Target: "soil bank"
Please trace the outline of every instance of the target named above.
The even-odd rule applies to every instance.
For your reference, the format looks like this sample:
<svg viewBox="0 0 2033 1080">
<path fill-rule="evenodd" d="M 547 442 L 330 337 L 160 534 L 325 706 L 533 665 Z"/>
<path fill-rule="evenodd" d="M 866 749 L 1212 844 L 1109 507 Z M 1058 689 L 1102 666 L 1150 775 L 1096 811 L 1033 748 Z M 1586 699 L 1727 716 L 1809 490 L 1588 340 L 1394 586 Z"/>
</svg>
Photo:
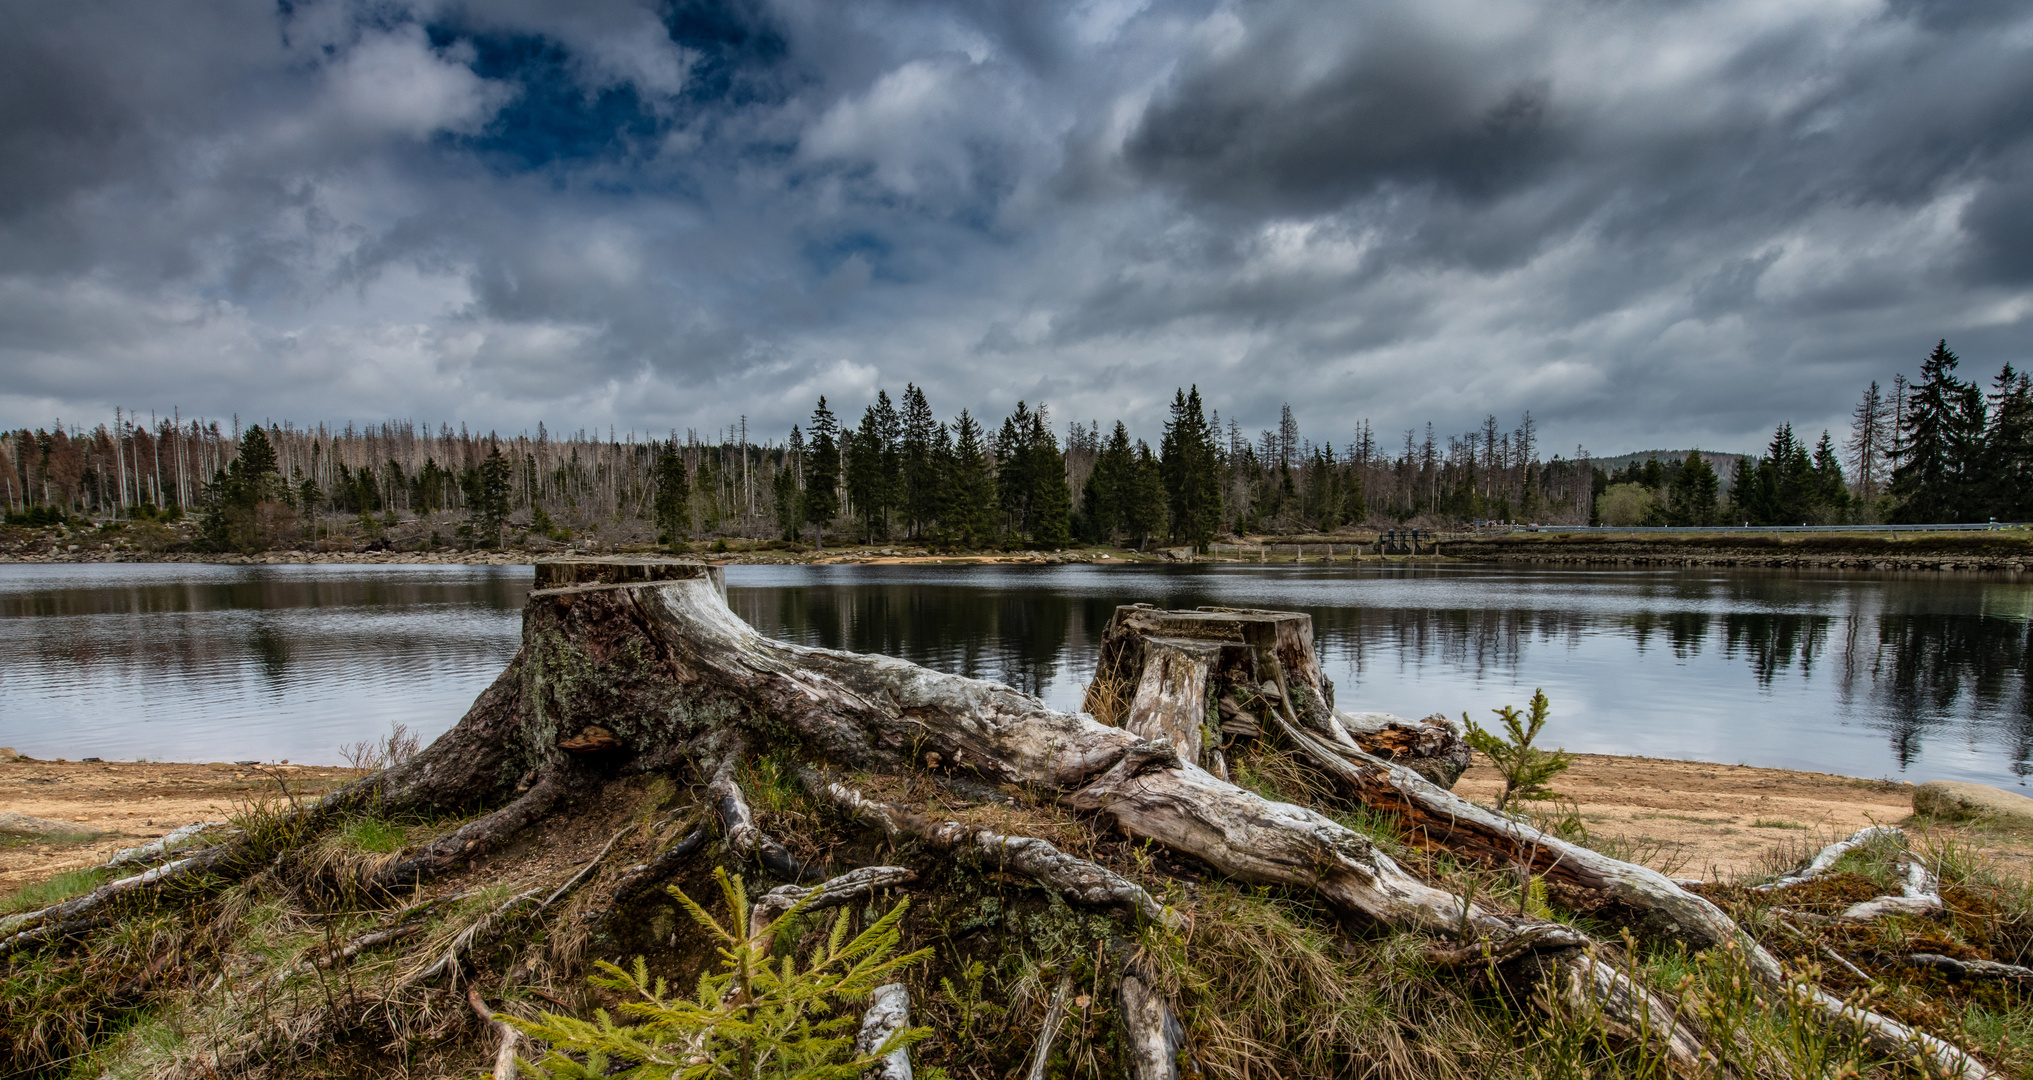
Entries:
<svg viewBox="0 0 2033 1080">
<path fill-rule="evenodd" d="M 1569 798 L 1593 837 L 1620 842 L 1640 861 L 1678 875 L 1711 879 L 1771 869 L 1868 824 L 1911 824 L 1912 784 L 1796 771 L 1609 755 L 1576 755 L 1574 765 L 1552 785 Z M 360 770 L 319 766 L 37 761 L 0 762 L 0 809 L 71 823 L 91 832 L 79 837 L 0 838 L 0 894 L 59 872 L 96 864 L 118 849 L 134 846 L 192 822 L 223 820 L 253 800 L 282 798 L 283 783 L 299 798 L 313 798 L 360 774 Z M 2033 835 L 1979 826 L 1917 826 L 1916 843 L 1954 840 L 1987 853 L 2008 876 L 2033 875 Z M 1458 792 L 1479 802 L 1492 803 L 1502 783 L 1487 761 L 1480 761 L 1455 785 Z"/>
</svg>

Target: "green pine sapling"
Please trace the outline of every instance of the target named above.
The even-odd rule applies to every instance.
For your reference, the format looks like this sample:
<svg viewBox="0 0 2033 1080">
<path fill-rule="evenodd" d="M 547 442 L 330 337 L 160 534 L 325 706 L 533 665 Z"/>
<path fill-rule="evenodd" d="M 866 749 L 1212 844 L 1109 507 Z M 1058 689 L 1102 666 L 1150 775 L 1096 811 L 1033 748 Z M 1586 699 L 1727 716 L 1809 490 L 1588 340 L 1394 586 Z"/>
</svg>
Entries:
<svg viewBox="0 0 2033 1080">
<path fill-rule="evenodd" d="M 849 911 L 840 912 L 827 939 L 811 950 L 801 968 L 794 956 L 772 959 L 770 944 L 778 929 L 803 913 L 810 895 L 759 931 L 751 932 L 749 908 L 741 878 L 716 867 L 715 874 L 731 917 L 723 925 L 676 887 L 668 890 L 718 943 L 724 969 L 702 975 L 693 1000 L 672 993 L 662 978 L 652 979 L 639 956 L 632 971 L 603 961 L 591 983 L 627 996 L 618 1011 L 635 1022 L 620 1025 L 602 1008 L 591 1021 L 547 1012 L 535 1020 L 500 1017 L 550 1049 L 539 1061 L 519 1060 L 524 1073 L 546 1080 L 589 1080 L 619 1077 L 634 1080 L 857 1080 L 888 1053 L 929 1037 L 930 1028 L 900 1029 L 868 1053 L 855 1052 L 858 1018 L 846 1009 L 930 954 L 930 949 L 897 956 L 907 898 L 849 941 Z"/>
<path fill-rule="evenodd" d="M 1545 751 L 1532 745 L 1545 724 L 1550 705 L 1542 689 L 1536 689 L 1529 705 L 1529 713 L 1521 715 L 1514 705 L 1492 710 L 1503 722 L 1508 738 L 1489 732 L 1464 715 L 1469 746 L 1493 759 L 1504 780 L 1504 787 L 1497 800 L 1496 809 L 1505 813 L 1513 800 L 1536 801 L 1557 797 L 1546 785 L 1550 779 L 1570 766 L 1573 758 L 1562 750 Z"/>
</svg>

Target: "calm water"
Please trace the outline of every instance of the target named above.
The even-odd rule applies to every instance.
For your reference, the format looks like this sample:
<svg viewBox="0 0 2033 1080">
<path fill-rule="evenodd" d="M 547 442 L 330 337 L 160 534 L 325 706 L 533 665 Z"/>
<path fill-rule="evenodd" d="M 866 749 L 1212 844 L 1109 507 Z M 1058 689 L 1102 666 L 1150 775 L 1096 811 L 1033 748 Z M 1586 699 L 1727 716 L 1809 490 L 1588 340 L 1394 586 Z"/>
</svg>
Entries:
<svg viewBox="0 0 2033 1080">
<path fill-rule="evenodd" d="M 1052 568 L 730 567 L 732 606 L 765 633 L 804 643 L 899 655 L 938 668 L 1007 682 L 1063 708 L 1076 708 L 1102 630 L 1116 603 L 1253 605 L 1310 612 L 1339 705 L 1411 715 L 1466 711 L 1479 718 L 1544 686 L 1554 704 L 1551 738 L 1571 749 L 1818 769 L 1859 775 L 2019 784 L 2033 767 L 2033 703 L 2025 684 L 2033 584 L 1969 575 L 1876 576 L 1728 570 L 1561 571 L 1458 567 L 1405 570 L 1071 567 Z M 0 566 L 0 742 L 35 756 L 335 761 L 340 747 L 406 723 L 430 736 L 450 725 L 514 652 L 530 572 L 524 567 Z"/>
</svg>

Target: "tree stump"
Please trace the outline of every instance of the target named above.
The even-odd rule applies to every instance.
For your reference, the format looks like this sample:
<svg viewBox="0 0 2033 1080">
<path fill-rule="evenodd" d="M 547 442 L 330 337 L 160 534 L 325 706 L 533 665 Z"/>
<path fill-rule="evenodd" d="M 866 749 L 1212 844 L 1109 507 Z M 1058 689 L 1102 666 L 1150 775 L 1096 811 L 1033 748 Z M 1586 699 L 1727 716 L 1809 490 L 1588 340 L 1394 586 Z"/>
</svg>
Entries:
<svg viewBox="0 0 2033 1080">
<path fill-rule="evenodd" d="M 1139 605 L 1119 608 L 1106 634 L 1086 713 L 1063 713 L 1007 686 L 929 670 L 898 659 L 799 646 L 767 638 L 732 614 L 719 568 L 661 559 L 580 558 L 538 563 L 517 655 L 456 726 L 414 757 L 239 838 L 69 902 L 0 919 L 0 951 L 45 948 L 98 930 L 109 912 L 142 891 L 179 890 L 184 897 L 284 872 L 349 814 L 483 813 L 385 859 L 366 862 L 363 896 L 406 896 L 554 823 L 632 774 L 667 775 L 695 792 L 694 811 L 719 820 L 722 851 L 785 883 L 816 881 L 820 893 L 849 895 L 852 882 L 925 880 L 945 859 L 987 858 L 1074 903 L 1169 928 L 1178 924 L 1149 865 L 1105 867 L 1043 840 L 925 818 L 911 802 L 872 790 L 1019 793 L 1094 827 L 1169 849 L 1205 873 L 1312 894 L 1346 920 L 1433 937 L 1435 963 L 1487 970 L 1529 991 L 1538 1006 L 1598 1019 L 1607 1036 L 1651 1046 L 1680 1075 L 1704 1074 L 1703 1035 L 1581 929 L 1536 915 L 1502 910 L 1421 879 L 1366 836 L 1312 807 L 1271 800 L 1226 781 L 1227 757 L 1275 737 L 1349 799 L 1393 815 L 1411 842 L 1570 884 L 1613 901 L 1597 911 L 1648 938 L 1739 950 L 1765 993 L 1805 1002 L 1887 1055 L 1923 1057 L 1934 1073 L 1976 1079 L 1990 1074 L 1976 1059 L 1950 1044 L 1796 982 L 1721 910 L 1653 870 L 1606 857 L 1460 799 L 1446 790 L 1468 761 L 1459 730 L 1446 723 L 1338 711 L 1314 653 L 1310 619 L 1300 614 L 1220 607 L 1177 613 Z M 751 810 L 740 777 L 765 773 L 801 785 L 817 807 L 917 860 L 916 865 L 807 866 L 792 857 Z M 1116 978 L 1139 1077 L 1164 1077 L 1193 1050 L 1174 1008 L 1141 976 Z M 481 932 L 508 934 L 516 917 L 535 919 L 596 872 L 621 833 L 564 883 L 515 894 L 409 979 L 458 972 Z M 675 847 L 579 894 L 613 899 L 583 916 L 595 924 L 703 845 L 697 830 Z M 209 1076 L 239 1073 L 268 1046 L 252 1035 L 185 1072 Z"/>
<path fill-rule="evenodd" d="M 1085 699 L 1086 709 L 1105 723 L 1117 723 L 1146 739 L 1171 741 L 1182 757 L 1226 778 L 1226 751 L 1240 741 L 1257 739 L 1276 715 L 1338 743 L 1406 767 L 1444 788 L 1450 788 L 1472 760 L 1462 724 L 1438 713 L 1417 722 L 1378 712 L 1348 713 L 1334 708 L 1334 685 L 1323 675 L 1314 646 L 1310 616 L 1301 613 L 1218 607 L 1173 612 L 1140 604 L 1119 607 L 1105 630 L 1096 672 Z"/>
</svg>

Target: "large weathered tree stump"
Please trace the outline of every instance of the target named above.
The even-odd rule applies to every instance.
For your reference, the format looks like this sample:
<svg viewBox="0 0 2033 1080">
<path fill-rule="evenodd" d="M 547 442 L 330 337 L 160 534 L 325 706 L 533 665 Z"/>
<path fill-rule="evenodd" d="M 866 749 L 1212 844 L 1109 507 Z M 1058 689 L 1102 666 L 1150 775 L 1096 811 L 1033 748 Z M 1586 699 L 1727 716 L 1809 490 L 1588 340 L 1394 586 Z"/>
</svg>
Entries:
<svg viewBox="0 0 2033 1080">
<path fill-rule="evenodd" d="M 1418 844 L 1529 871 L 1605 901 L 1594 909 L 1646 937 L 1741 950 L 1773 994 L 1802 994 L 1770 955 L 1715 906 L 1649 869 L 1611 859 L 1465 801 L 1446 790 L 1468 761 L 1459 730 L 1448 724 L 1338 711 L 1317 660 L 1306 615 L 1238 609 L 1169 612 L 1141 606 L 1120 608 L 1106 635 L 1086 714 L 1061 712 L 1006 686 L 929 670 L 898 659 L 799 646 L 764 637 L 729 610 L 719 568 L 665 560 L 606 558 L 539 563 L 516 657 L 456 726 L 411 760 L 362 781 L 303 811 L 295 825 L 305 836 L 369 805 L 379 812 L 492 809 L 375 867 L 366 886 L 398 894 L 461 868 L 633 773 L 671 775 L 704 791 L 727 850 L 792 885 L 862 869 L 802 866 L 759 825 L 740 786 L 738 764 L 767 755 L 843 821 L 909 845 L 919 859 L 989 858 L 1078 904 L 1111 908 L 1170 926 L 1157 881 L 1137 881 L 1044 842 L 930 819 L 861 787 L 885 778 L 958 790 L 1016 789 L 1134 839 L 1160 844 L 1234 880 L 1310 892 L 1346 918 L 1434 937 L 1436 959 L 1503 972 L 1537 990 L 1536 1001 L 1604 1018 L 1603 1031 L 1653 1047 L 1680 1074 L 1704 1073 L 1702 1036 L 1664 995 L 1638 984 L 1583 932 L 1558 921 L 1500 911 L 1419 878 L 1364 835 L 1311 808 L 1267 799 L 1226 781 L 1227 754 L 1277 739 L 1355 800 L 1394 815 Z M 1962 1050 L 1817 991 L 1807 991 L 1817 1008 L 1889 1053 L 1921 1055 L 1938 1074 L 1975 1078 L 1989 1073 Z M 1121 987 L 1137 1047 L 1153 1047 L 1138 1075 L 1160 1077 L 1192 1040 L 1141 978 Z M 223 881 L 262 870 L 227 842 L 159 879 Z M 90 899 L 7 919 L 0 933 L 34 936 L 98 916 L 105 901 Z M 601 888 L 620 899 L 669 866 L 659 857 Z M 881 864 L 890 881 L 929 868 Z"/>
<path fill-rule="evenodd" d="M 1471 762 L 1462 725 L 1439 713 L 1416 722 L 1379 712 L 1347 713 L 1334 707 L 1334 688 L 1319 666 L 1309 616 L 1300 613 L 1217 607 L 1172 612 L 1140 604 L 1119 607 L 1105 631 L 1096 672 L 1084 705 L 1098 719 L 1119 724 L 1147 739 L 1169 739 L 1183 757 L 1225 777 L 1225 750 L 1237 741 L 1255 739 L 1280 716 L 1329 740 L 1405 766 L 1444 788 L 1450 787 Z"/>
</svg>

